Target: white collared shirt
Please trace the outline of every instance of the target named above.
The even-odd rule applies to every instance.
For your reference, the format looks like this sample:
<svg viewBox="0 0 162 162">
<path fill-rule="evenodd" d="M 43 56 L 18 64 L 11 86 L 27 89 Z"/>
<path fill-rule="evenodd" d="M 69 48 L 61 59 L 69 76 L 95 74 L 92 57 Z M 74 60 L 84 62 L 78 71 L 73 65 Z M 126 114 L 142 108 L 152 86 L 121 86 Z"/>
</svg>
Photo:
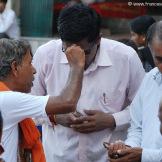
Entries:
<svg viewBox="0 0 162 162">
<path fill-rule="evenodd" d="M 126 144 L 131 146 L 134 147 L 141 147 L 143 148 L 142 157 L 142 162 L 161 162 L 162 160 L 162 137 L 160 133 L 160 123 L 158 118 L 158 114 L 160 99 L 162 99 L 162 75 L 157 68 L 154 68 L 153 70 L 146 74 L 146 75 L 137 94 L 130 107 L 131 121 L 131 126 L 128 131 L 128 137 L 126 141 Z"/>
<path fill-rule="evenodd" d="M 0 33 L 5 33 L 11 38 L 13 38 L 18 39 L 20 36 L 20 31 L 17 21 L 16 16 L 14 11 L 10 9 L 5 9 L 3 13 L 0 13 Z"/>
<path fill-rule="evenodd" d="M 2 144 L 4 148 L 4 152 L 0 157 L 1 158 L 2 158 L 7 162 L 17 162 L 18 144 L 18 131 L 19 131 L 18 127 L 18 123 L 27 118 L 29 118 L 42 117 L 42 118 L 47 116 L 46 113 L 45 108 L 48 101 L 49 96 L 33 96 L 31 95 L 18 92 L 8 91 L 1 91 L 0 94 L 0 110 L 2 114 L 3 120 L 3 127 L 2 140 Z"/>
<path fill-rule="evenodd" d="M 107 129 L 101 131 L 88 134 L 83 134 L 73 131 L 73 129 L 64 127 L 60 125 L 56 126 L 54 132 L 49 124 L 43 124 L 43 143 L 47 162 L 88 162 L 107 162 L 107 150 L 103 146 L 103 141 L 113 142 L 117 139 L 125 139 L 126 135 L 126 132 L 130 118 L 128 109 L 125 109 L 130 103 L 134 97 L 144 75 L 144 70 L 140 61 L 135 51 L 131 48 L 121 43 L 115 41 L 102 38 L 95 61 L 92 63 L 84 73 L 84 76 L 81 96 L 78 102 L 77 111 L 82 112 L 86 109 L 91 110 L 89 109 L 99 110 L 104 112 L 113 114 L 116 122 L 116 128 L 114 131 Z M 53 40 L 44 45 L 39 48 L 34 56 L 34 65 L 37 71 L 35 78 L 34 86 L 31 93 L 38 95 L 59 95 L 66 83 L 69 71 L 69 65 L 65 55 L 62 51 L 62 44 L 61 40 Z"/>
</svg>

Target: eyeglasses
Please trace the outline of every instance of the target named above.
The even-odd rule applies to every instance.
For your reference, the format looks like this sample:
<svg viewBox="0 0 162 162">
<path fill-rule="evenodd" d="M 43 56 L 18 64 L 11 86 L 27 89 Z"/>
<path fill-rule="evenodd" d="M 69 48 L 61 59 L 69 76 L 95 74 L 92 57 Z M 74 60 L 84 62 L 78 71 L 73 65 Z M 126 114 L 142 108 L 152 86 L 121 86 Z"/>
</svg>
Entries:
<svg viewBox="0 0 162 162">
<path fill-rule="evenodd" d="M 90 47 L 91 48 L 84 50 L 83 48 L 85 55 L 89 55 L 91 52 L 95 44 L 94 42 L 93 42 Z M 62 52 L 66 52 L 67 48 L 64 48 L 62 45 Z"/>
</svg>

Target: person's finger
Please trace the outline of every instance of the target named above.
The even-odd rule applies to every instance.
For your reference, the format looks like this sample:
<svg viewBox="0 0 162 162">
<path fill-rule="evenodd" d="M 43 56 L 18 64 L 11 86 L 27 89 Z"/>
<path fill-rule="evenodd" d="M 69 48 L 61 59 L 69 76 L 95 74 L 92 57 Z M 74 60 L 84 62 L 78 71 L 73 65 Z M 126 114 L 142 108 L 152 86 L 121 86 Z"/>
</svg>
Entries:
<svg viewBox="0 0 162 162">
<path fill-rule="evenodd" d="M 131 153 L 131 148 L 125 148 L 127 149 L 123 149 L 117 150 L 117 153 L 120 155 L 126 155 Z"/>
<path fill-rule="evenodd" d="M 85 122 L 81 124 L 74 124 L 70 125 L 71 128 L 78 129 L 83 129 L 90 128 L 95 126 L 94 123 L 95 122 L 87 122 L 89 121 Z"/>
<path fill-rule="evenodd" d="M 94 115 L 99 111 L 95 110 L 84 110 L 84 112 L 88 115 Z"/>
<path fill-rule="evenodd" d="M 111 162 L 128 162 L 127 157 L 122 157 L 117 159 L 109 158 L 109 160 Z"/>
<path fill-rule="evenodd" d="M 112 157 L 114 153 L 115 152 L 116 152 L 114 149 L 114 143 L 110 143 L 109 147 L 108 148 L 108 153 L 110 157 Z"/>
<path fill-rule="evenodd" d="M 113 151 L 114 149 L 114 143 L 110 143 L 110 145 L 108 147 L 109 150 Z"/>
<path fill-rule="evenodd" d="M 124 143 L 122 141 L 118 140 L 119 141 L 115 141 L 114 147 L 114 151 L 115 149 L 116 151 L 121 149 L 121 150 L 126 148 L 126 147 Z"/>
<path fill-rule="evenodd" d="M 91 133 L 95 131 L 95 129 L 93 128 L 88 128 L 86 129 L 77 129 L 76 131 L 80 132 L 81 133 Z M 75 129 L 74 128 L 74 130 L 75 130 Z"/>
<path fill-rule="evenodd" d="M 85 123 L 89 121 L 93 121 L 94 119 L 90 116 L 82 116 L 75 119 L 76 124 L 77 123 L 84 123 L 85 121 Z"/>
</svg>

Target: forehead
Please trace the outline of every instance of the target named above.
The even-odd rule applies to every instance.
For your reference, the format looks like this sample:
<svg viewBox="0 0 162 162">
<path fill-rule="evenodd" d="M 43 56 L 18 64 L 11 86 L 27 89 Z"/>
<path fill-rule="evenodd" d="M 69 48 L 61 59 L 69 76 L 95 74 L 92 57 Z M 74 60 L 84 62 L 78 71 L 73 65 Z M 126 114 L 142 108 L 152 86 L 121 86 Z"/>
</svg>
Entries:
<svg viewBox="0 0 162 162">
<path fill-rule="evenodd" d="M 67 41 L 63 42 L 63 45 L 68 46 L 72 46 L 70 45 L 75 44 L 79 46 L 84 47 L 88 46 L 92 43 L 90 41 L 89 43 L 87 39 L 83 39 L 83 40 L 76 42 L 67 42 L 69 41 L 65 42 Z"/>
<path fill-rule="evenodd" d="M 138 36 L 138 34 L 133 31 L 130 31 L 131 35 L 135 35 Z"/>
<path fill-rule="evenodd" d="M 29 49 L 24 56 L 23 60 L 24 62 L 27 61 L 31 61 L 32 59 L 32 55 Z"/>
</svg>

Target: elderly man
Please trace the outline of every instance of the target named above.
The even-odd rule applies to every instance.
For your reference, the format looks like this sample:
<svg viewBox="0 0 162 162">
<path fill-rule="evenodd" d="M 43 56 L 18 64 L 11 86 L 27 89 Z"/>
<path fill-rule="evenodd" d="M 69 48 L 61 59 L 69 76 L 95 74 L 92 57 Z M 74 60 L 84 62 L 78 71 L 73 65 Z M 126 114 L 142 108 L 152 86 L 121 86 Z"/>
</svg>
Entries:
<svg viewBox="0 0 162 162">
<path fill-rule="evenodd" d="M 74 111 L 81 91 L 82 80 L 85 61 L 85 55 L 83 50 L 78 46 L 74 44 L 66 50 L 66 57 L 69 63 L 69 74 L 67 78 L 67 83 L 63 86 L 61 91 L 55 96 L 33 96 L 25 93 L 30 92 L 32 86 L 33 76 L 36 72 L 34 67 L 31 65 L 32 59 L 31 49 L 28 42 L 15 40 L 1 39 L 0 42 L 0 106 L 0 110 L 2 113 L 4 121 L 3 130 L 2 141 L 5 151 L 2 156 L 6 162 L 18 162 L 17 155 L 18 151 L 18 124 L 20 125 L 21 131 L 21 135 L 19 140 L 22 142 L 23 147 L 31 150 L 32 154 L 32 162 L 46 162 L 39 138 L 39 136 L 31 119 L 28 118 L 43 117 L 49 115 L 69 112 Z"/>
<path fill-rule="evenodd" d="M 65 115 L 56 115 L 56 124 L 54 132 L 50 123 L 44 121 L 43 128 L 43 143 L 46 155 L 47 162 L 107 162 L 107 155 L 106 151 L 102 146 L 103 140 L 114 141 L 118 138 L 125 139 L 125 136 L 130 117 L 128 107 L 135 95 L 144 75 L 144 70 L 140 61 L 135 51 L 131 48 L 117 41 L 101 38 L 100 27 L 101 22 L 99 15 L 92 9 L 84 5 L 78 4 L 67 8 L 62 11 L 58 20 L 58 29 L 61 39 L 59 40 L 52 40 L 39 48 L 34 56 L 33 62 L 37 70 L 37 74 L 35 76 L 35 80 L 32 93 L 38 95 L 43 95 L 50 94 L 57 95 L 65 84 L 65 81 L 69 72 L 69 66 L 67 60 L 64 55 L 64 53 L 74 42 L 84 50 L 86 56 L 84 73 L 83 86 L 81 96 L 77 105 L 77 112 Z"/>
<path fill-rule="evenodd" d="M 109 153 L 111 158 L 114 153 L 120 154 L 118 156 L 122 158 L 114 159 L 109 160 L 112 162 L 127 162 L 125 161 L 134 162 L 162 162 L 162 137 L 159 130 L 160 124 L 158 117 L 158 110 L 159 112 L 160 121 L 162 119 L 161 110 L 161 105 L 159 110 L 159 104 L 162 97 L 162 92 L 161 94 L 162 86 L 162 20 L 150 26 L 148 33 L 148 44 L 153 56 L 157 68 L 155 68 L 147 74 L 143 81 L 141 86 L 135 98 L 132 103 L 130 110 L 131 118 L 131 126 L 128 131 L 128 136 L 125 142 L 126 146 L 120 142 L 115 144 L 110 145 L 109 149 L 110 153 Z"/>
</svg>

